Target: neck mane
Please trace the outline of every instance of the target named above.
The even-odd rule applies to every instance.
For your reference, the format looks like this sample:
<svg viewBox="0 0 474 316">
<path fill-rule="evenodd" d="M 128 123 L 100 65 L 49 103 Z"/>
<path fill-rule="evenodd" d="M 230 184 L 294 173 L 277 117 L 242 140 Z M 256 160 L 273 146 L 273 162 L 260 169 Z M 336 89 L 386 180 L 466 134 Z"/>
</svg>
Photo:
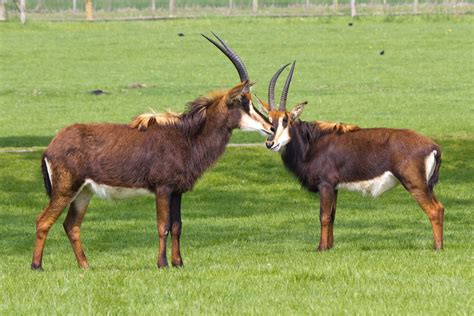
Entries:
<svg viewBox="0 0 474 316">
<path fill-rule="evenodd" d="M 129 125 L 132 128 L 136 128 L 143 131 L 155 129 L 155 127 L 176 129 L 182 132 L 187 167 L 186 173 L 182 178 L 182 188 L 191 189 L 195 182 L 202 174 L 209 167 L 222 155 L 232 134 L 232 129 L 228 127 L 229 115 L 224 104 L 226 96 L 226 92 L 217 92 L 204 97 L 200 97 L 187 104 L 187 110 L 180 114 L 170 112 L 162 113 L 151 113 L 143 114 L 135 118 Z"/>
<path fill-rule="evenodd" d="M 212 105 L 220 103 L 225 96 L 225 92 L 215 92 L 206 96 L 202 96 L 187 104 L 187 109 L 181 113 L 177 113 L 169 111 L 161 113 L 156 113 L 152 111 L 151 113 L 144 113 L 136 117 L 129 123 L 129 127 L 139 129 L 140 131 L 144 131 L 155 126 L 177 129 L 181 131 L 188 137 L 194 137 L 205 125 L 208 112 L 212 111 Z"/>
</svg>

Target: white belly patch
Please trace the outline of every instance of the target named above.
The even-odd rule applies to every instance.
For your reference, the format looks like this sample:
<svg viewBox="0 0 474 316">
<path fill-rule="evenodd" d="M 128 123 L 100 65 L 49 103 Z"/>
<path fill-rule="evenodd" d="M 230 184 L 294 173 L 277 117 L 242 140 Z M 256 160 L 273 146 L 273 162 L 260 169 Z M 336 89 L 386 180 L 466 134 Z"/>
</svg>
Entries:
<svg viewBox="0 0 474 316">
<path fill-rule="evenodd" d="M 360 192 L 364 195 L 370 195 L 374 197 L 380 196 L 380 195 L 394 187 L 398 184 L 398 180 L 390 171 L 386 171 L 386 172 L 379 176 L 375 178 L 368 180 L 353 182 L 339 183 L 336 188 L 351 191 L 356 191 Z"/>
<path fill-rule="evenodd" d="M 88 178 L 83 185 L 80 191 L 82 191 L 82 189 L 86 189 L 98 197 L 102 199 L 106 199 L 110 200 L 117 199 L 123 199 L 131 197 L 146 195 L 150 195 L 152 194 L 149 190 L 141 188 L 132 188 L 116 187 L 110 186 L 103 184 L 99 184 L 94 181 Z"/>
</svg>

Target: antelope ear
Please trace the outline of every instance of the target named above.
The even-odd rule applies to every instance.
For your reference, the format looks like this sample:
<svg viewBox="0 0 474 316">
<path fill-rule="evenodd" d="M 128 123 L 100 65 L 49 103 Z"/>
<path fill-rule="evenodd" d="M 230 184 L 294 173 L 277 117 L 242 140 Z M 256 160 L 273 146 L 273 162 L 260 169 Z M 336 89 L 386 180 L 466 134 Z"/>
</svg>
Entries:
<svg viewBox="0 0 474 316">
<path fill-rule="evenodd" d="M 231 88 L 227 93 L 229 100 L 232 100 L 238 97 L 244 93 L 248 93 L 250 91 L 250 87 L 254 84 L 252 83 L 251 83 L 247 80 L 246 80 Z"/>
<path fill-rule="evenodd" d="M 255 93 L 254 95 L 257 99 L 259 103 L 261 106 L 261 107 L 264 111 L 264 112 L 268 113 L 270 112 L 270 108 L 268 104 L 269 103 L 267 103 L 259 98 Z"/>
<path fill-rule="evenodd" d="M 303 111 L 305 106 L 308 102 L 304 101 L 306 102 L 301 103 L 297 105 L 291 110 L 290 115 L 292 120 L 296 120 L 300 116 Z"/>
</svg>

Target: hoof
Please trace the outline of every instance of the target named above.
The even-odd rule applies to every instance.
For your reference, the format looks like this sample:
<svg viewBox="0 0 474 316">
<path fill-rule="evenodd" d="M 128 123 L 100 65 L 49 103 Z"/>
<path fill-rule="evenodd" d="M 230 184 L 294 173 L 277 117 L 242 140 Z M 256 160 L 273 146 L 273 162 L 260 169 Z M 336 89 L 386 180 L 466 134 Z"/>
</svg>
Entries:
<svg viewBox="0 0 474 316">
<path fill-rule="evenodd" d="M 321 252 L 330 250 L 330 247 L 328 246 L 322 247 L 324 246 L 319 246 L 317 249 L 318 252 Z"/>
<path fill-rule="evenodd" d="M 157 265 L 158 268 L 161 269 L 168 268 L 168 263 L 166 262 L 158 262 Z"/>
<path fill-rule="evenodd" d="M 31 265 L 31 269 L 34 271 L 43 271 L 42 265 L 40 264 L 36 264 L 32 263 Z"/>
<path fill-rule="evenodd" d="M 184 266 L 183 262 L 181 261 L 177 262 L 172 262 L 172 266 L 176 268 L 180 268 Z"/>
</svg>

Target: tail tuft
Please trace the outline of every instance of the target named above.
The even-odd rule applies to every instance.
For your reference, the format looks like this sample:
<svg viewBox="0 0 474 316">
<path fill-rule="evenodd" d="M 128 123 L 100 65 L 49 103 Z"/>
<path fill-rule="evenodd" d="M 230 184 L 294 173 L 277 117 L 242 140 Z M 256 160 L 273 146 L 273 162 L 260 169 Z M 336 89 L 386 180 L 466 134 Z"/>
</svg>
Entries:
<svg viewBox="0 0 474 316">
<path fill-rule="evenodd" d="M 52 194 L 52 184 L 50 178 L 50 176 L 47 164 L 47 158 L 45 154 L 44 154 L 42 158 L 42 160 L 41 167 L 43 176 L 44 184 L 47 195 L 51 198 Z"/>
</svg>

